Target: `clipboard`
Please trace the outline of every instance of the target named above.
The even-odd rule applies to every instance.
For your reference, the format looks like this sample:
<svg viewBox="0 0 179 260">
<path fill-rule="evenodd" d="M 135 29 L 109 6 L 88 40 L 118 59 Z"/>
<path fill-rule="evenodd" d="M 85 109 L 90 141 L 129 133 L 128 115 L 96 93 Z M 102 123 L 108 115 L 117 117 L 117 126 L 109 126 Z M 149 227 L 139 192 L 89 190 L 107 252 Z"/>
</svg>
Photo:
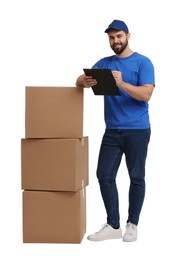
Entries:
<svg viewBox="0 0 179 260">
<path fill-rule="evenodd" d="M 121 95 L 119 88 L 117 86 L 111 71 L 110 69 L 103 69 L 97 68 L 93 68 L 91 69 L 83 69 L 84 72 L 86 76 L 91 76 L 97 80 L 97 85 L 93 86 L 92 89 L 95 95 L 107 95 L 112 96 L 117 95 L 117 96 Z"/>
</svg>

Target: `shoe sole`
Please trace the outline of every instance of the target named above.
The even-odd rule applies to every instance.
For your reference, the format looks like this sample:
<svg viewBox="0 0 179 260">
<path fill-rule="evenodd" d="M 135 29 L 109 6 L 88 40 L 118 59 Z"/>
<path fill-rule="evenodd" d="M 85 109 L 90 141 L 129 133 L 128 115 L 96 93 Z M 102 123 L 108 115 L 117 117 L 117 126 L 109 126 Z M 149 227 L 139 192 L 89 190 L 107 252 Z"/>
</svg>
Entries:
<svg viewBox="0 0 179 260">
<path fill-rule="evenodd" d="M 137 238 L 129 240 L 123 238 L 123 242 L 134 242 L 138 239 Z"/>
<path fill-rule="evenodd" d="M 112 239 L 120 239 L 123 237 L 110 237 L 102 239 L 92 239 L 87 237 L 88 240 L 91 241 L 98 242 Z"/>
</svg>

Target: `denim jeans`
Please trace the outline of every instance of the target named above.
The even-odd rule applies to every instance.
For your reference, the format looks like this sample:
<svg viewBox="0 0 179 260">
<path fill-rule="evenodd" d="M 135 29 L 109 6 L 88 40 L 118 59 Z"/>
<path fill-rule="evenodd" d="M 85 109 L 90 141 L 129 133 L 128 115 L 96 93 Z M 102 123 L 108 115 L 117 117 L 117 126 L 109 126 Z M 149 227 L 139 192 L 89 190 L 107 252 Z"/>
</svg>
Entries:
<svg viewBox="0 0 179 260">
<path fill-rule="evenodd" d="M 116 184 L 116 177 L 120 164 L 123 153 L 125 156 L 125 160 L 129 175 L 130 180 L 129 195 L 129 200 L 128 217 L 127 221 L 137 225 L 139 220 L 139 216 L 141 211 L 144 199 L 145 193 L 145 165 L 146 161 L 148 144 L 150 139 L 150 128 L 146 129 L 124 130 L 106 129 L 103 137 L 99 154 L 97 172 L 97 177 L 99 182 L 101 194 L 103 199 L 107 214 L 107 223 L 114 227 L 120 226 L 120 218 L 119 209 L 118 192 Z"/>
</svg>

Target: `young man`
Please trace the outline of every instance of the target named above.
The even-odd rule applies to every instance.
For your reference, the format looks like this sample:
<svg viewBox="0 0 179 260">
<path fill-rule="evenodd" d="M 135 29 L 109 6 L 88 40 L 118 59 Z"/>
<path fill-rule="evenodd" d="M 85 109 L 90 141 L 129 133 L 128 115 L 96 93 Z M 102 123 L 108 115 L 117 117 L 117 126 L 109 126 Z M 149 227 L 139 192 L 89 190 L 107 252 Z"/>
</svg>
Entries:
<svg viewBox="0 0 179 260">
<path fill-rule="evenodd" d="M 155 85 L 154 72 L 154 68 L 152 62 L 145 56 L 131 50 L 129 46 L 130 34 L 127 25 L 122 21 L 118 20 L 114 20 L 104 32 L 108 34 L 110 47 L 114 50 L 115 55 L 101 59 L 92 68 L 97 68 L 110 69 L 121 93 L 121 96 L 104 96 L 104 105 L 106 129 L 102 141 L 98 160 L 97 175 L 98 180 L 107 215 L 107 222 L 101 230 L 93 234 L 88 236 L 88 239 L 94 241 L 100 241 L 108 239 L 122 238 L 122 231 L 120 227 L 120 218 L 118 200 L 118 192 L 116 184 L 116 177 L 123 153 L 125 156 L 126 164 L 128 171 L 130 180 L 128 217 L 125 232 L 123 236 L 123 241 L 130 242 L 137 240 L 137 228 L 145 194 L 145 165 L 148 145 L 150 138 L 150 123 L 148 109 L 148 102 L 150 99 Z M 88 88 L 96 85 L 97 81 L 91 77 L 83 74 L 78 77 L 76 83 L 78 87 Z"/>
</svg>

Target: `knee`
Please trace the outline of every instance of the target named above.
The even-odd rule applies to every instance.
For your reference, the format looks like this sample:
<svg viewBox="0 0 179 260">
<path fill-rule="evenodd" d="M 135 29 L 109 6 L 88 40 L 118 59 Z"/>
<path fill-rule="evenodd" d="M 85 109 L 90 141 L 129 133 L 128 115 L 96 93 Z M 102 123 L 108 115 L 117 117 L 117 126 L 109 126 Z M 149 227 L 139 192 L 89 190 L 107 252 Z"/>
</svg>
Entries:
<svg viewBox="0 0 179 260">
<path fill-rule="evenodd" d="M 130 177 L 131 184 L 138 186 L 145 186 L 145 179 L 143 178 L 136 178 L 132 177 L 131 179 Z"/>
<path fill-rule="evenodd" d="M 97 174 L 98 181 L 100 185 L 110 185 L 115 183 L 115 181 L 116 183 L 115 178 L 111 178 L 111 176 L 106 176 L 102 174 L 99 174 L 99 171 Z"/>
</svg>

